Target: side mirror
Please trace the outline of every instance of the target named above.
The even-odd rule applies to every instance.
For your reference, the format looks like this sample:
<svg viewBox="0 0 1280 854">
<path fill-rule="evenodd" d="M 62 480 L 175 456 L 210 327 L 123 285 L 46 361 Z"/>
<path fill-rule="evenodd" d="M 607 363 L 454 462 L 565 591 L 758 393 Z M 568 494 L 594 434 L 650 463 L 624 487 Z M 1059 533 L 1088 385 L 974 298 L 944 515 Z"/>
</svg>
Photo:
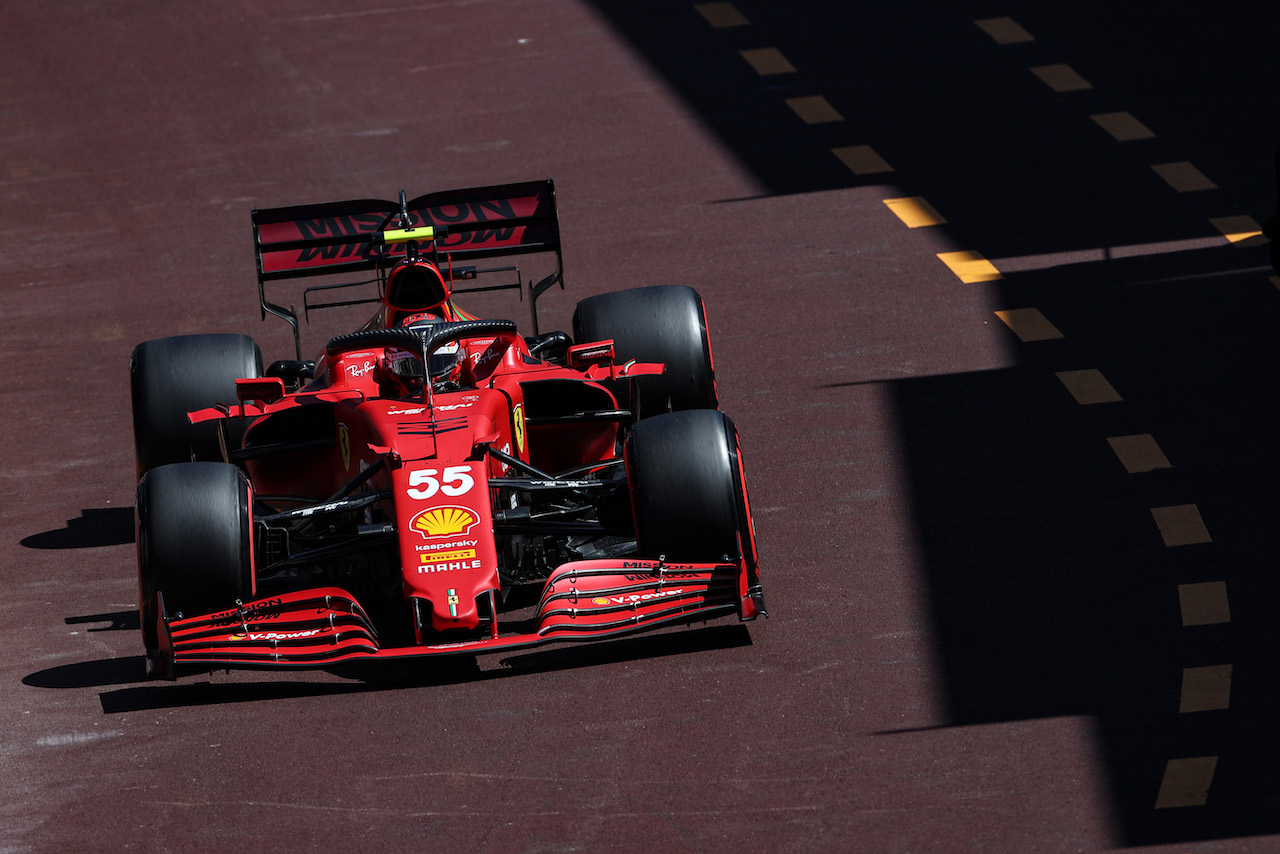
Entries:
<svg viewBox="0 0 1280 854">
<path fill-rule="evenodd" d="M 613 365 L 615 357 L 614 343 L 612 338 L 604 341 L 592 342 L 570 346 L 566 352 L 566 362 L 569 367 L 579 370 L 583 370 L 593 365 Z"/>
<path fill-rule="evenodd" d="M 281 400 L 286 395 L 283 380 L 277 376 L 252 379 L 239 379 L 235 380 L 237 399 L 242 403 L 256 401 L 265 405 Z"/>
</svg>

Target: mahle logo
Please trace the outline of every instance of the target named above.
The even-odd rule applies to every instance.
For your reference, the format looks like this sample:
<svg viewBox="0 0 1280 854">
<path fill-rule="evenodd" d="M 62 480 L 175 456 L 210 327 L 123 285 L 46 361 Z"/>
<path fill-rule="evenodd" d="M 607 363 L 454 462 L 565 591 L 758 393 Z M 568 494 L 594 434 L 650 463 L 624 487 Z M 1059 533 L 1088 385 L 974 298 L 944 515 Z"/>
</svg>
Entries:
<svg viewBox="0 0 1280 854">
<path fill-rule="evenodd" d="M 421 511 L 411 521 L 411 527 L 426 538 L 466 534 L 479 520 L 475 513 L 466 508 L 453 506 L 444 506 Z"/>
</svg>

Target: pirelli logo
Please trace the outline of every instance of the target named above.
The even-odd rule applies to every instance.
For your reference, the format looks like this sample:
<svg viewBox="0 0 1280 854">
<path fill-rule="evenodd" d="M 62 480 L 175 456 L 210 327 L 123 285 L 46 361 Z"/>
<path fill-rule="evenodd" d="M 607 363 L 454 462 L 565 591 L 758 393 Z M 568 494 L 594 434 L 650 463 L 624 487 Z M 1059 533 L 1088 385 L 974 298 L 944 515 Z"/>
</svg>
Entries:
<svg viewBox="0 0 1280 854">
<path fill-rule="evenodd" d="M 433 552 L 420 554 L 420 563 L 431 563 L 472 559 L 476 557 L 476 551 L 473 549 L 461 549 L 457 550 Z"/>
</svg>

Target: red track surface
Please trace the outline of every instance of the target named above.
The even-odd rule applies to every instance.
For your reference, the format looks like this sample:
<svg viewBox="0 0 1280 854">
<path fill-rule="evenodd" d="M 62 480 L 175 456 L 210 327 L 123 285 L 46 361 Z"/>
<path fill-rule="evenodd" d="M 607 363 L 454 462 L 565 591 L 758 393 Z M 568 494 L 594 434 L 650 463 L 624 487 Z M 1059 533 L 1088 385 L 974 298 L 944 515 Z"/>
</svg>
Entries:
<svg viewBox="0 0 1280 854">
<path fill-rule="evenodd" d="M 1003 465 L 1027 432 L 1089 430 L 1089 441 L 1153 429 L 1144 423 L 1082 424 L 1051 371 L 1096 366 L 1087 347 L 1058 363 L 1026 353 L 992 311 L 1061 302 L 1057 317 L 1097 317 L 1050 277 L 1031 279 L 1024 294 L 959 282 L 935 253 L 972 248 L 976 229 L 906 229 L 881 200 L 930 193 L 926 168 L 913 178 L 902 166 L 926 156 L 899 141 L 900 172 L 792 195 L 733 149 L 635 46 L 653 43 L 578 2 L 234 3 L 33 4 L 6 11 L 0 171 L 0 339 L 7 379 L 0 391 L 4 623 L 0 631 L 0 851 L 142 850 L 821 851 L 1079 851 L 1168 841 L 1168 851 L 1274 851 L 1276 781 L 1264 773 L 1230 776 L 1232 756 L 1277 754 L 1275 735 L 1248 746 L 1214 739 L 1239 719 L 1201 717 L 1188 737 L 1176 709 L 1183 664 L 1219 664 L 1242 643 L 1181 660 L 1175 582 L 1217 577 L 1182 565 L 1149 590 L 1104 590 L 1086 600 L 1137 603 L 1134 627 L 1107 610 L 1108 651 L 1072 670 L 1079 637 L 1055 637 L 1036 667 L 1038 614 L 978 595 L 954 597 L 945 579 L 959 553 L 986 569 L 993 542 L 1011 536 L 1022 585 L 1091 559 L 1039 541 L 1035 514 L 979 525 L 963 491 L 952 507 L 932 488 L 1001 476 L 983 496 L 1018 493 L 1024 473 Z M 250 208 L 420 192 L 551 176 L 558 184 L 568 287 L 543 299 L 542 329 L 567 328 L 575 300 L 605 290 L 659 283 L 692 283 L 708 303 L 723 405 L 744 437 L 770 620 L 481 660 L 476 669 L 356 680 L 325 674 L 220 673 L 172 684 L 144 682 L 136 622 L 127 356 L 139 340 L 185 332 L 250 331 L 271 360 L 290 355 L 285 324 L 258 321 L 248 212 Z M 1168 758 L 1222 751 L 1209 806 L 1152 811 Z M 686 63 L 738 69 L 737 49 L 769 45 L 769 33 L 707 46 L 708 24 L 687 5 L 665 4 L 662 14 L 688 28 L 671 36 Z M 893 118 L 882 115 L 804 151 L 775 152 L 795 174 L 841 167 L 826 148 L 872 142 L 893 161 Z M 1207 464 L 1186 495 L 1130 495 L 1136 534 L 1106 534 L 1109 553 L 1155 538 L 1147 506 L 1207 501 L 1225 476 Z M 931 435 L 989 405 L 1009 444 L 935 443 Z M 1257 288 L 1222 312 L 1248 314 L 1247 333 L 1274 336 L 1275 291 L 1256 269 Z M 1256 667 L 1265 687 L 1232 705 L 1262 717 L 1275 695 L 1274 668 Z M 480 314 L 525 320 L 527 308 L 496 297 L 466 305 Z M 321 316 L 303 338 L 313 348 L 355 321 Z M 954 25 L 981 52 L 983 7 Z M 1275 542 L 1242 540 L 1231 555 L 1252 560 Z M 1141 638 L 1153 624 L 1171 640 L 1152 654 Z M 1130 706 L 1121 687 L 1133 679 L 1150 695 Z M 971 636 L 974 626 L 1009 627 L 1010 637 Z M 1089 637 L 1062 608 L 1054 626 Z M 751 17 L 783 13 L 764 4 L 739 4 Z M 1031 416 L 1007 402 L 1031 388 Z M 1049 241 L 1042 254 L 1089 248 Z M 969 641 L 997 675 L 973 665 Z M 1274 474 L 1274 455 L 1249 469 Z"/>
</svg>

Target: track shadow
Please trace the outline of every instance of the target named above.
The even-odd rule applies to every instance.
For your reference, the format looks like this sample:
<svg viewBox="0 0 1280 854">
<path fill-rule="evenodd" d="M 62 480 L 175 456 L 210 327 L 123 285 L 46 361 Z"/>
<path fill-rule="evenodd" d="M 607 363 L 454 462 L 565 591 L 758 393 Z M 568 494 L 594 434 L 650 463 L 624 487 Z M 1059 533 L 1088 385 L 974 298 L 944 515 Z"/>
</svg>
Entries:
<svg viewBox="0 0 1280 854">
<path fill-rule="evenodd" d="M 1280 103 L 1245 82 L 1272 79 L 1280 6 L 1258 7 L 1247 16 L 1180 16 L 1155 3 L 962 3 L 781 4 L 742 0 L 729 5 L 593 0 L 592 5 L 684 101 L 768 194 L 809 193 L 884 182 L 886 173 L 853 174 L 832 149 L 869 144 L 892 169 L 891 180 L 902 194 L 920 193 L 948 221 L 937 228 L 958 248 L 979 251 L 1006 275 L 985 287 L 997 309 L 1035 308 L 1064 334 L 1062 339 L 1009 343 L 1021 362 L 1007 370 L 912 379 L 890 385 L 908 472 L 951 725 L 964 725 L 1063 715 L 1095 717 L 1121 842 L 1133 845 L 1280 832 L 1280 736 L 1267 718 L 1280 696 L 1275 660 L 1280 582 L 1272 566 L 1280 546 L 1274 520 L 1280 316 L 1265 251 L 1223 246 L 1212 220 L 1244 213 L 1262 221 L 1275 209 L 1271 164 L 1280 133 Z M 1219 755 L 1207 805 L 1156 810 L 1156 795 L 1169 759 Z M 1183 668 L 1233 664 L 1230 710 L 1180 713 Z M 1230 623 L 1183 626 L 1181 586 L 1219 582 L 1230 592 Z M 1213 542 L 1165 547 L 1150 509 L 1195 503 Z M 1080 405 L 1069 394 L 1056 372 L 1097 368 L 1124 398 L 1121 404 Z M 1173 467 L 1129 474 L 1107 439 L 1152 434 Z M 1152 167 L 1193 162 L 1216 188 L 1178 194 Z M 975 20 L 1009 14 L 1033 35 L 1030 41 L 998 45 Z M 1094 117 L 1128 110 L 1152 135 L 1120 143 Z M 1065 62 L 1088 82 L 1086 88 L 1053 91 L 1032 69 Z M 779 51 L 758 74 L 747 58 L 765 47 Z M 851 379 L 824 387 L 836 398 Z"/>
<path fill-rule="evenodd" d="M 1271 517 L 1280 462 L 1273 436 L 1280 430 L 1279 309 L 1264 277 L 1232 248 L 1057 268 L 1009 277 L 1000 289 L 1006 305 L 1037 305 L 1065 335 L 1022 347 L 1022 362 L 1012 369 L 909 380 L 892 384 L 932 606 L 933 629 L 953 724 L 963 725 L 1064 715 L 1095 717 L 1126 842 L 1143 844 L 1280 832 L 1279 736 L 1268 720 L 1280 696 L 1280 671 L 1273 662 L 1280 583 L 1272 569 L 1280 538 Z M 1194 809 L 1154 809 L 1168 760 L 1218 755 L 1209 803 Z M 1180 712 L 1184 668 L 1232 665 L 1230 709 Z M 1187 585 L 1222 582 L 1230 595 L 1230 622 L 1184 626 L 1181 596 Z M 1193 504 L 1199 509 L 1212 540 L 1167 547 L 1151 509 Z M 1077 404 L 1056 371 L 1097 367 L 1123 399 L 1113 403 Z M 1108 438 L 1151 434 L 1171 467 L 1129 473 Z"/>
<path fill-rule="evenodd" d="M 1202 229 L 1170 229 L 1173 219 L 1142 204 L 1147 193 L 1173 194 L 1150 166 L 1190 159 L 1222 187 L 1234 189 L 1239 210 L 1215 210 L 1212 194 L 1184 194 L 1181 204 L 1205 204 L 1204 217 L 1268 211 L 1270 163 L 1280 135 L 1280 102 L 1260 97 L 1246 82 L 1273 77 L 1274 34 L 1280 26 L 1280 7 L 1258 7 L 1248 20 L 1167 15 L 1167 8 L 1148 1 L 1117 5 L 1095 0 L 1057 6 L 1014 0 L 1000 7 L 930 0 L 912 5 L 880 0 L 855 4 L 780 4 L 755 0 L 734 0 L 739 25 L 712 27 L 695 4 L 666 0 L 638 4 L 621 0 L 591 0 L 590 5 L 626 40 L 769 195 L 800 194 L 882 183 L 888 178 L 909 192 L 923 192 L 948 221 L 945 229 L 964 247 L 980 248 L 989 258 L 1084 250 L 1214 234 Z M 1155 136 L 1119 146 L 1090 116 L 1131 109 Z M 974 22 L 995 14 L 1012 16 L 1034 34 L 1031 43 L 999 45 Z M 1069 60 L 1091 88 L 1081 91 L 1052 91 L 1030 68 Z M 832 150 L 870 144 L 893 171 L 853 173 Z M 782 62 L 766 62 L 760 74 L 746 58 L 755 50 L 776 49 Z M 826 106 L 815 114 L 810 100 L 818 95 Z"/>
<path fill-rule="evenodd" d="M 66 527 L 27 536 L 20 541 L 21 546 L 33 549 L 70 549 L 93 548 L 126 544 L 135 542 L 134 519 L 133 507 L 114 507 L 112 508 L 82 509 L 80 517 L 68 520 Z"/>
<path fill-rule="evenodd" d="M 489 677 L 479 671 L 474 658 L 463 656 L 436 663 L 430 668 L 411 669 L 394 663 L 333 671 L 353 681 L 345 682 L 287 681 L 270 680 L 229 683 L 197 682 L 198 674 L 191 674 L 176 682 L 153 682 L 101 693 L 100 700 L 104 714 L 115 714 L 146 710 L 331 696 L 376 691 L 432 687 L 476 681 Z"/>
<path fill-rule="evenodd" d="M 631 637 L 600 643 L 570 644 L 501 658 L 499 668 L 482 670 L 474 656 L 449 656 L 426 661 L 422 659 L 354 662 L 323 670 L 348 682 L 291 681 L 259 681 L 219 684 L 190 681 L 199 677 L 193 673 L 176 682 L 148 681 L 144 655 L 123 657 L 62 665 L 32 673 L 21 681 L 28 686 L 55 689 L 131 686 L 101 693 L 100 699 L 105 714 L 157 709 L 336 695 L 371 691 L 416 688 L 507 678 L 530 674 L 748 646 L 752 642 L 746 625 L 709 625 L 687 630 Z"/>
</svg>

